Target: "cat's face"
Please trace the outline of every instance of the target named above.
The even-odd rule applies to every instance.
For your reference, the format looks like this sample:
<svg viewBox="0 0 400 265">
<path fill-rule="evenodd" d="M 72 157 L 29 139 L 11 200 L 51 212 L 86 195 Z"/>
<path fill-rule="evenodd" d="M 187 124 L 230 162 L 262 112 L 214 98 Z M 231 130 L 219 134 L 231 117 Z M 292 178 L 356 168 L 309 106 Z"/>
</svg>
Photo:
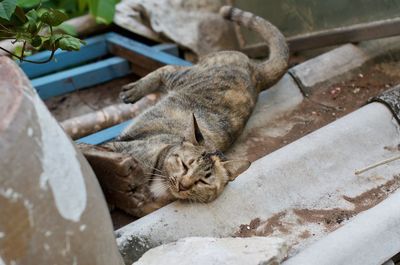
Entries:
<svg viewBox="0 0 400 265">
<path fill-rule="evenodd" d="M 164 165 L 164 171 L 167 177 L 167 185 L 170 192 L 173 196 L 179 199 L 202 202 L 210 202 L 219 196 L 228 182 L 234 179 L 241 173 L 249 167 L 250 162 L 241 160 L 233 161 L 227 161 L 220 152 L 208 152 L 204 146 L 194 144 L 190 142 L 185 141 L 179 146 L 174 147 L 165 160 Z"/>
</svg>

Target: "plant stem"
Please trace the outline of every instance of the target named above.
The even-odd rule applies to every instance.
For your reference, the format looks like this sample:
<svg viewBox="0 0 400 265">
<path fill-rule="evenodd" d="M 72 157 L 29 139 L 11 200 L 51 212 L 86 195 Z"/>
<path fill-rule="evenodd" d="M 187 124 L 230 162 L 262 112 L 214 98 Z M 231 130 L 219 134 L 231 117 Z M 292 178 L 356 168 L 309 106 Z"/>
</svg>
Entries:
<svg viewBox="0 0 400 265">
<path fill-rule="evenodd" d="M 26 41 L 24 41 L 23 44 L 21 52 L 21 59 L 19 60 L 23 60 L 24 56 L 25 49 L 26 45 Z"/>
<path fill-rule="evenodd" d="M 48 62 L 52 60 L 54 56 L 55 50 L 54 46 L 52 50 L 51 49 L 51 53 L 49 57 L 49 58 L 43 61 L 35 61 L 24 59 L 24 58 L 13 53 L 1 47 L 0 46 L 0 50 L 2 50 L 7 53 L 14 57 L 15 57 L 21 61 L 23 61 L 38 64 L 43 64 Z"/>
</svg>

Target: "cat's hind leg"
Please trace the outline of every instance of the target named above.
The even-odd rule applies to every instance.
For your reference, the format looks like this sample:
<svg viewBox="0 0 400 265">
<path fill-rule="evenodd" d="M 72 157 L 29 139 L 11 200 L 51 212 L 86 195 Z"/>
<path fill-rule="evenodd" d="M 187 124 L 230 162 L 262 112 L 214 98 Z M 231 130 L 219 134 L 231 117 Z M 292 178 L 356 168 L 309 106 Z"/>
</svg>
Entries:
<svg viewBox="0 0 400 265">
<path fill-rule="evenodd" d="M 181 66 L 167 65 L 156 70 L 150 73 L 144 77 L 135 82 L 130 83 L 122 87 L 122 91 L 120 94 L 120 98 L 126 103 L 133 103 L 137 101 L 146 95 L 154 92 L 159 91 L 163 88 L 165 88 L 167 78 L 171 74 L 182 68 Z"/>
</svg>

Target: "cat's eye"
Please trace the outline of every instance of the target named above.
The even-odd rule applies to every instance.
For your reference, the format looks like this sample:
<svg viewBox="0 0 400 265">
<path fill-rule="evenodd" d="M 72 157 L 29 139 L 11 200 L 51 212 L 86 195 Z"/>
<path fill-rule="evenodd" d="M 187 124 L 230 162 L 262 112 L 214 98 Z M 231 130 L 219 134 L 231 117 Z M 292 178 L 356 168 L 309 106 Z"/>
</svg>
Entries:
<svg viewBox="0 0 400 265">
<path fill-rule="evenodd" d="M 182 160 L 181 163 L 185 171 L 185 174 L 188 170 L 188 167 Z"/>
<path fill-rule="evenodd" d="M 208 183 L 202 179 L 200 179 L 196 181 L 195 184 L 202 183 L 208 185 L 210 184 Z"/>
<path fill-rule="evenodd" d="M 201 156 L 205 156 L 206 154 L 205 150 L 204 152 L 202 152 Z"/>
<path fill-rule="evenodd" d="M 209 178 L 211 175 L 211 173 L 207 173 L 205 176 L 205 178 Z"/>
</svg>

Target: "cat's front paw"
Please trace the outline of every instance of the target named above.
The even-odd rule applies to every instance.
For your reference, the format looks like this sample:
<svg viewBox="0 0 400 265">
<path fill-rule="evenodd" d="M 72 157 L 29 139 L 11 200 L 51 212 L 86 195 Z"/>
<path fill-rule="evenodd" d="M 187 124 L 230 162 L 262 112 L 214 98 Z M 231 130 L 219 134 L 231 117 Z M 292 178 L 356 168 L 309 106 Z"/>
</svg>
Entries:
<svg viewBox="0 0 400 265">
<path fill-rule="evenodd" d="M 136 83 L 129 83 L 131 84 L 124 85 L 122 88 L 122 90 L 119 95 L 120 99 L 125 103 L 133 103 L 139 100 L 142 96 L 143 95 L 139 94 L 139 90 L 135 89 L 136 87 Z"/>
</svg>

